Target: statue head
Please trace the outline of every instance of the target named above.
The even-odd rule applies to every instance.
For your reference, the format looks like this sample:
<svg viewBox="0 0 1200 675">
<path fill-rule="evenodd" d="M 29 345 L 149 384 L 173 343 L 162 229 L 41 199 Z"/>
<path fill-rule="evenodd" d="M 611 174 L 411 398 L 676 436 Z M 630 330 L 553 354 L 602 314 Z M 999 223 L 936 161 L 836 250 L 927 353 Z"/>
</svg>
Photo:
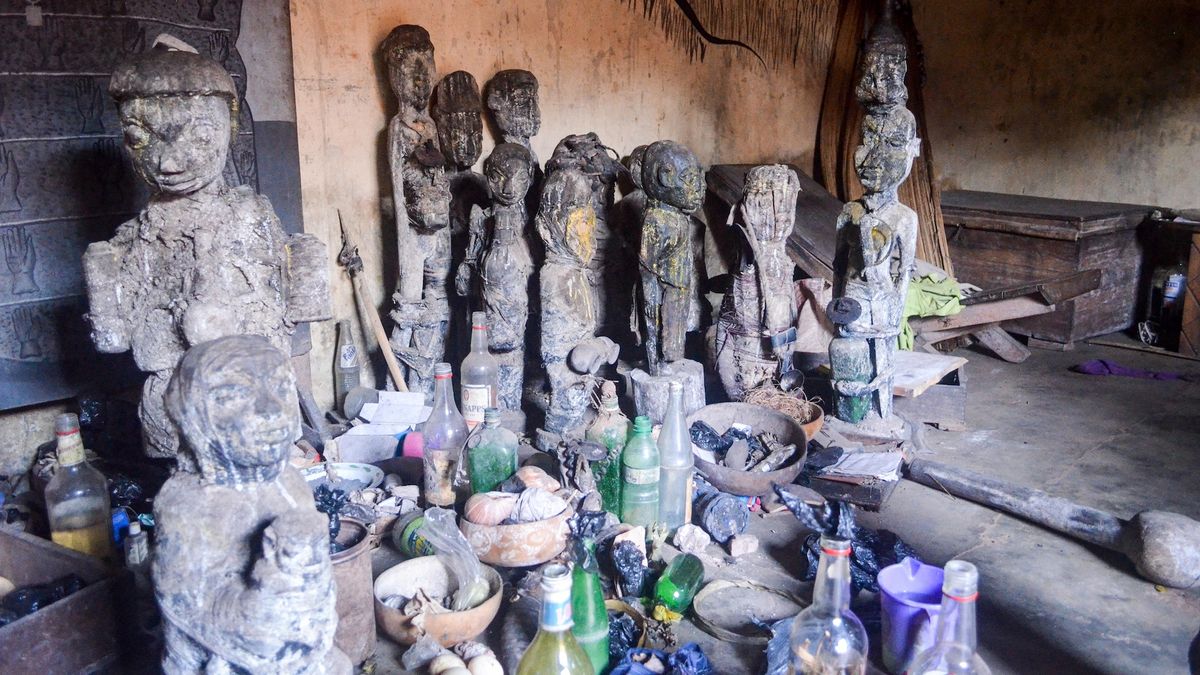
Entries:
<svg viewBox="0 0 1200 675">
<path fill-rule="evenodd" d="M 599 189 L 614 185 L 623 168 L 607 147 L 601 141 L 596 133 L 591 132 L 583 134 L 575 134 L 566 136 L 557 144 L 547 165 L 547 173 L 569 168 L 574 168 L 590 178 Z"/>
<path fill-rule="evenodd" d="M 642 167 L 647 145 L 639 145 L 632 150 L 628 156 L 624 159 L 623 164 L 629 172 L 631 182 L 638 189 L 643 189 L 642 178 Z"/>
<path fill-rule="evenodd" d="M 504 136 L 527 140 L 539 133 L 541 120 L 538 98 L 538 81 L 532 73 L 525 70 L 512 69 L 498 71 L 486 85 L 486 105 L 496 125 Z"/>
<path fill-rule="evenodd" d="M 452 166 L 462 170 L 473 166 L 482 153 L 482 109 L 477 82 L 471 74 L 465 71 L 455 71 L 443 78 L 436 88 L 433 114 L 441 150 Z"/>
<path fill-rule="evenodd" d="M 795 224 L 796 204 L 800 188 L 798 176 L 790 167 L 783 165 L 766 165 L 753 168 L 747 175 L 740 204 L 740 212 L 743 220 L 759 239 L 784 239 L 790 234 Z"/>
<path fill-rule="evenodd" d="M 568 168 L 550 174 L 544 184 L 536 220 L 538 230 L 545 244 L 548 257 L 570 260 L 580 265 L 588 265 L 595 251 L 595 238 L 596 216 L 592 200 L 591 181 L 577 169 Z"/>
<path fill-rule="evenodd" d="M 389 84 L 402 105 L 418 110 L 425 110 L 429 102 L 436 73 L 434 58 L 434 49 L 428 32 L 420 26 L 406 24 L 395 27 L 383 42 L 380 48 L 386 65 Z"/>
<path fill-rule="evenodd" d="M 448 225 L 451 196 L 449 181 L 444 171 L 445 160 L 440 151 L 429 142 L 416 147 L 412 155 L 413 162 L 407 163 L 403 171 L 405 204 L 410 226 L 427 231 L 440 230 Z"/>
<path fill-rule="evenodd" d="M 176 424 L 203 482 L 237 487 L 273 479 L 284 469 L 293 441 L 299 437 L 299 407 L 294 373 L 288 357 L 262 336 L 237 335 L 225 337 L 196 345 L 186 352 L 168 384 L 165 395 L 165 407 L 170 418 Z"/>
<path fill-rule="evenodd" d="M 648 197 L 672 206 L 686 213 L 692 213 L 701 206 L 705 188 L 704 173 L 696 157 L 687 147 L 672 141 L 657 141 L 646 149 L 642 164 L 642 186 Z"/>
<path fill-rule="evenodd" d="M 192 52 L 153 49 L 117 65 L 111 77 L 108 90 L 118 105 L 126 148 L 138 173 L 155 191 L 175 195 L 193 194 L 211 185 L 220 185 L 237 119 L 238 97 L 232 78 L 216 61 Z"/>
<path fill-rule="evenodd" d="M 902 33 L 893 21 L 890 0 L 885 0 L 883 12 L 874 25 L 864 44 L 860 69 L 860 77 L 855 91 L 856 97 L 863 106 L 904 103 L 907 99 L 907 89 L 905 83 L 907 68 L 907 43 Z"/>
<path fill-rule="evenodd" d="M 859 179 L 867 193 L 885 193 L 893 191 L 908 177 L 914 158 L 919 155 L 921 142 L 916 133 L 916 122 L 912 113 L 901 105 L 872 108 L 864 118 L 862 125 L 862 142 L 854 152 L 854 164 Z"/>
<path fill-rule="evenodd" d="M 484 163 L 484 174 L 487 180 L 492 199 L 501 205 L 508 206 L 523 202 L 532 184 L 534 173 L 534 162 L 530 151 L 523 146 L 513 143 L 501 143 L 496 146 Z"/>
</svg>

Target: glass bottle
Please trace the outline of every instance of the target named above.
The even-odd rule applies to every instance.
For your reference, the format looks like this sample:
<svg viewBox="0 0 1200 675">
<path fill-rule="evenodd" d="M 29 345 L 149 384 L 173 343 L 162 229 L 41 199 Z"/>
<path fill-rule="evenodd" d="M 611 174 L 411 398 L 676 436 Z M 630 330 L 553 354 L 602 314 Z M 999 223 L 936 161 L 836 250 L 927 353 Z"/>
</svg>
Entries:
<svg viewBox="0 0 1200 675">
<path fill-rule="evenodd" d="M 55 422 L 58 468 L 46 488 L 45 495 L 52 541 L 66 547 L 113 562 L 112 521 L 106 477 L 87 462 L 77 415 L 66 413 L 58 416 Z"/>
<path fill-rule="evenodd" d="M 789 674 L 862 675 L 866 670 L 868 645 L 867 636 L 861 622 L 849 608 L 851 589 L 849 560 L 851 552 L 850 541 L 825 535 L 821 539 L 821 555 L 814 588 L 812 604 L 799 613 L 792 622 L 790 642 L 791 659 Z"/>
<path fill-rule="evenodd" d="M 609 622 L 595 554 L 596 543 L 594 539 L 586 538 L 579 543 L 583 555 L 578 556 L 573 569 L 572 598 L 573 634 L 588 658 L 595 672 L 600 674 L 607 668 L 609 661 Z"/>
<path fill-rule="evenodd" d="M 337 324 L 337 335 L 335 377 L 334 381 L 336 408 L 346 414 L 345 402 L 347 394 L 355 388 L 360 386 L 360 376 L 361 370 L 357 347 L 354 341 L 349 320 L 340 320 Z"/>
<path fill-rule="evenodd" d="M 472 312 L 471 350 L 461 363 L 461 398 L 463 415 L 470 430 L 483 421 L 485 408 L 497 407 L 499 365 L 495 357 L 490 353 L 486 314 L 482 312 Z"/>
<path fill-rule="evenodd" d="M 124 556 L 126 567 L 133 569 L 144 566 L 149 560 L 149 542 L 147 533 L 141 529 L 141 523 L 134 519 L 130 524 L 124 542 Z"/>
<path fill-rule="evenodd" d="M 661 478 L 659 486 L 659 521 L 671 534 L 682 525 L 691 522 L 694 466 L 690 437 L 683 411 L 683 388 L 681 383 L 672 380 L 669 386 L 669 396 L 667 408 L 657 442 L 661 460 Z"/>
<path fill-rule="evenodd" d="M 975 565 L 961 560 L 952 560 L 945 565 L 941 607 L 938 617 L 934 643 L 927 650 L 915 656 L 907 672 L 913 675 L 921 674 L 990 675 L 990 670 L 977 653 L 976 616 L 976 602 L 978 595 L 978 572 Z"/>
<path fill-rule="evenodd" d="M 691 603 L 704 580 L 704 570 L 702 561 L 694 554 L 679 554 L 672 560 L 659 578 L 655 586 L 655 598 L 657 603 L 678 614 L 684 613 Z"/>
<path fill-rule="evenodd" d="M 424 497 L 427 505 L 453 508 L 455 497 L 453 482 L 457 467 L 462 458 L 463 449 L 469 432 L 465 420 L 456 407 L 452 391 L 452 375 L 450 363 L 436 363 L 434 370 L 435 383 L 433 404 L 431 414 L 423 426 Z"/>
<path fill-rule="evenodd" d="M 543 568 L 541 585 L 543 597 L 538 632 L 519 662 L 516 675 L 596 675 L 590 661 L 572 633 L 572 577 L 567 567 L 560 564 L 552 564 Z"/>
<path fill-rule="evenodd" d="M 485 410 L 483 427 L 467 441 L 467 463 L 468 475 L 472 494 L 494 491 L 502 483 L 516 473 L 518 466 L 518 438 L 515 433 L 501 426 L 501 418 L 499 409 L 490 407 Z"/>
<path fill-rule="evenodd" d="M 629 420 L 620 410 L 615 385 L 610 381 L 605 381 L 601 386 L 600 403 L 597 416 L 585 433 L 585 440 L 597 443 L 605 447 L 608 451 L 607 458 L 591 464 L 604 509 L 611 513 L 619 515 L 621 508 L 621 454 L 630 433 L 631 424 Z"/>
<path fill-rule="evenodd" d="M 658 513 L 660 466 L 659 450 L 652 436 L 652 428 L 648 416 L 637 416 L 634 422 L 631 435 L 622 453 L 621 521 L 625 523 L 650 527 L 657 521 Z"/>
</svg>

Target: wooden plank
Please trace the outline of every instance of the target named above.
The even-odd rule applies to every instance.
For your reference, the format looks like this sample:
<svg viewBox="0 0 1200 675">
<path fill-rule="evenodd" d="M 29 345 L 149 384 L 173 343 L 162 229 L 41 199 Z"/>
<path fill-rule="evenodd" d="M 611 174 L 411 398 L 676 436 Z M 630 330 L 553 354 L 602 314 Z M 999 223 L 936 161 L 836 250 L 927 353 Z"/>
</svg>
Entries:
<svg viewBox="0 0 1200 675">
<path fill-rule="evenodd" d="M 1030 336 L 1027 343 L 1029 347 L 1049 351 L 1072 351 L 1074 348 L 1074 342 L 1061 342 L 1053 340 L 1046 340 Z"/>
<path fill-rule="evenodd" d="M 1143 343 L 1122 333 L 1114 333 L 1108 335 L 1100 336 L 1085 340 L 1089 344 L 1144 352 L 1194 361 L 1200 361 L 1200 357 L 1172 351 Z"/>
<path fill-rule="evenodd" d="M 1189 356 L 1200 356 L 1200 232 L 1192 235 L 1189 251 L 1187 280 L 1182 301 L 1182 319 L 1179 344 L 1179 353 Z"/>
<path fill-rule="evenodd" d="M 942 201 L 944 210 L 984 212 L 1000 215 L 1033 217 L 1045 220 L 1058 220 L 1081 224 L 1086 221 L 1092 221 L 1115 217 L 1146 218 L 1154 208 L 1150 206 L 1124 203 L 1096 202 L 968 190 L 944 191 Z"/>
<path fill-rule="evenodd" d="M 1030 350 L 1012 337 L 997 324 L 992 324 L 971 332 L 973 336 L 984 346 L 1005 361 L 1012 363 L 1023 363 L 1031 354 Z"/>
<path fill-rule="evenodd" d="M 974 294 L 963 299 L 964 306 L 1038 293 L 1047 304 L 1055 304 L 1099 288 L 1101 280 L 1101 270 L 1091 269 L 1079 273 L 1027 284 L 1020 284 L 1003 288 L 987 290 Z"/>
<path fill-rule="evenodd" d="M 895 396 L 906 397 L 917 397 L 939 382 L 948 374 L 960 368 L 967 363 L 967 359 L 961 357 L 900 350 L 896 353 L 894 367 L 893 392 Z"/>
<path fill-rule="evenodd" d="M 977 326 L 1053 312 L 1056 306 L 1046 304 L 1031 296 L 1022 296 L 992 302 L 964 307 L 960 313 L 945 317 L 929 317 L 910 319 L 909 324 L 915 333 L 920 334 L 949 330 L 961 327 Z"/>
<path fill-rule="evenodd" d="M 966 415 L 967 385 L 966 368 L 964 367 L 946 376 L 942 382 L 931 387 L 918 398 L 894 398 L 894 408 L 896 413 L 915 423 L 932 424 L 945 431 L 962 431 L 968 428 Z"/>
</svg>

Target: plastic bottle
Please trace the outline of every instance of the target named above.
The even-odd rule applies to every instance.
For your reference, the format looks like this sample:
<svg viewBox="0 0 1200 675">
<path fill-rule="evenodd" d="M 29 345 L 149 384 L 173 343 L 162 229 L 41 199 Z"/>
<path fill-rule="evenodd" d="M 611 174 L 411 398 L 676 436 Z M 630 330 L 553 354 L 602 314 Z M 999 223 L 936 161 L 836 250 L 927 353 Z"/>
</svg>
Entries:
<svg viewBox="0 0 1200 675">
<path fill-rule="evenodd" d="M 907 672 L 913 675 L 920 675 L 940 673 L 958 675 L 990 675 L 990 670 L 977 653 L 976 614 L 976 602 L 978 595 L 978 570 L 973 564 L 959 560 L 952 560 L 946 564 L 943 585 L 943 595 L 937 625 L 934 644 L 925 651 L 915 656 Z"/>
<path fill-rule="evenodd" d="M 471 436 L 467 443 L 467 466 L 472 494 L 494 491 L 502 483 L 517 472 L 518 464 L 518 438 L 515 433 L 501 426 L 501 418 L 499 409 L 490 407 L 485 410 L 483 426 L 477 433 Z"/>
<path fill-rule="evenodd" d="M 472 429 L 483 421 L 485 410 L 490 407 L 497 407 L 499 365 L 495 357 L 490 353 L 488 332 L 485 312 L 472 312 L 471 352 L 464 358 L 461 367 L 461 395 L 462 411 L 468 427 Z"/>
<path fill-rule="evenodd" d="M 692 498 L 694 490 L 694 462 L 689 435 L 683 409 L 683 388 L 681 383 L 672 381 L 669 386 L 669 396 L 667 409 L 657 442 L 662 466 L 659 488 L 659 521 L 671 533 L 684 524 L 691 522 L 692 512 Z"/>
<path fill-rule="evenodd" d="M 337 335 L 335 377 L 334 381 L 336 408 L 346 415 L 346 397 L 349 392 L 360 386 L 360 379 L 361 369 L 357 347 L 354 341 L 349 320 L 340 320 L 337 324 Z"/>
<path fill-rule="evenodd" d="M 106 478 L 85 460 L 85 451 L 79 429 L 79 420 L 75 414 L 67 413 L 58 416 L 55 422 L 58 468 L 46 488 L 45 497 L 52 540 L 60 545 L 113 562 L 112 519 Z"/>
<path fill-rule="evenodd" d="M 677 614 L 683 614 L 690 605 L 704 580 L 704 570 L 702 561 L 694 554 L 680 554 L 673 559 L 659 578 L 655 587 L 655 598 L 658 604 Z"/>
<path fill-rule="evenodd" d="M 652 436 L 652 428 L 648 416 L 637 416 L 634 422 L 630 438 L 622 453 L 621 521 L 625 523 L 650 527 L 658 520 L 660 467 L 660 457 L 658 448 Z"/>
<path fill-rule="evenodd" d="M 452 376 L 450 364 L 442 362 L 435 365 L 434 372 L 435 382 L 432 412 L 422 428 L 424 475 L 424 497 L 427 505 L 453 508 L 455 497 L 453 481 L 458 465 L 462 458 L 463 450 L 469 432 L 465 420 L 455 405 L 452 389 Z"/>
<path fill-rule="evenodd" d="M 821 555 L 814 588 L 812 604 L 798 614 L 792 622 L 790 642 L 790 673 L 799 674 L 844 675 L 861 675 L 866 672 L 868 642 L 866 633 L 860 621 L 849 608 L 851 590 L 849 561 L 851 546 L 848 540 L 825 536 L 821 540 Z"/>
<path fill-rule="evenodd" d="M 572 634 L 572 577 L 567 567 L 560 564 L 552 564 L 543 568 L 541 586 L 543 598 L 538 632 L 519 662 L 516 675 L 596 675 L 587 655 Z"/>
<path fill-rule="evenodd" d="M 582 559 L 577 559 L 572 572 L 572 614 L 574 621 L 572 632 L 589 659 L 595 672 L 600 673 L 607 668 L 609 661 L 609 621 L 599 574 L 599 569 L 595 557 L 595 540 L 585 538 L 580 544 L 584 552 Z"/>
<path fill-rule="evenodd" d="M 631 424 L 627 417 L 620 411 L 615 386 L 611 381 L 605 381 L 601 386 L 600 403 L 597 416 L 585 433 L 585 440 L 603 445 L 609 451 L 606 458 L 591 464 L 604 509 L 619 516 L 621 508 L 621 454 L 630 433 Z"/>
<path fill-rule="evenodd" d="M 149 561 L 149 544 L 148 535 L 141 528 L 140 521 L 134 520 L 129 524 L 128 532 L 124 541 L 124 558 L 126 566 L 132 569 L 144 566 Z"/>
</svg>

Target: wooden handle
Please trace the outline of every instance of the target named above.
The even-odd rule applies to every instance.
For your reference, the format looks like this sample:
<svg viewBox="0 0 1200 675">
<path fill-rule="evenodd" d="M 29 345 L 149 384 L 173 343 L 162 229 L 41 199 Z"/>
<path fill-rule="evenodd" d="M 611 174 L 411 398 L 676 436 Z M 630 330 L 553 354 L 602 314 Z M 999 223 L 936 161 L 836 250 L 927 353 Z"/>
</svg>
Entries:
<svg viewBox="0 0 1200 675">
<path fill-rule="evenodd" d="M 407 393 L 408 389 L 395 356 L 391 349 L 390 343 L 376 310 L 369 302 L 361 287 L 361 279 L 356 275 L 352 277 L 354 291 L 357 299 L 367 317 L 372 329 L 376 344 L 382 353 L 389 372 L 397 391 Z"/>
</svg>

